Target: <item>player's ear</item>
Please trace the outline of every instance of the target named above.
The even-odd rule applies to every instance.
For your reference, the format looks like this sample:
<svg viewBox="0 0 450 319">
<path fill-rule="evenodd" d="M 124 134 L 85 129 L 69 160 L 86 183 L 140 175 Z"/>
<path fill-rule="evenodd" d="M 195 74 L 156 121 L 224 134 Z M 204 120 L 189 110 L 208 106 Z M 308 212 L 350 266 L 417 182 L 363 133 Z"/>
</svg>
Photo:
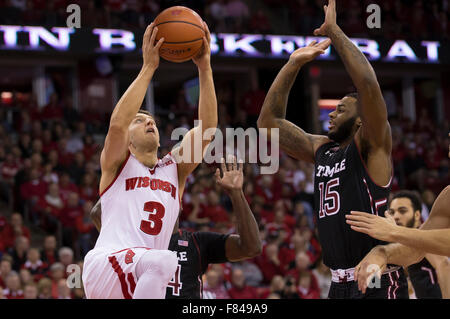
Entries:
<svg viewBox="0 0 450 319">
<path fill-rule="evenodd" d="M 360 117 L 358 116 L 356 119 L 356 124 L 358 127 L 358 128 L 362 126 L 362 121 Z"/>
<path fill-rule="evenodd" d="M 421 219 L 421 214 L 419 210 L 416 210 L 414 214 L 414 218 L 417 226 L 418 224 L 419 226 Z"/>
</svg>

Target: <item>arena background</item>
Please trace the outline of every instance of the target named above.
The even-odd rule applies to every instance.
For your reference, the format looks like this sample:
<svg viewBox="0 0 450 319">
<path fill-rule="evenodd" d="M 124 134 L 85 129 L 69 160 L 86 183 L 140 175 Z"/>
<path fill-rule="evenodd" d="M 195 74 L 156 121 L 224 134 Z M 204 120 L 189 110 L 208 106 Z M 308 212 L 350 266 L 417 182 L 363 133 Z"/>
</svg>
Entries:
<svg viewBox="0 0 450 319">
<path fill-rule="evenodd" d="M 82 266 L 82 259 L 95 242 L 97 233 L 89 217 L 90 208 L 98 200 L 99 156 L 113 107 L 137 74 L 141 65 L 141 37 L 145 28 L 161 10 L 174 5 L 185 5 L 197 11 L 209 25 L 213 38 L 212 61 L 218 104 L 219 127 L 254 127 L 266 93 L 277 73 L 293 50 L 313 40 L 312 31 L 323 22 L 323 1 L 269 0 L 254 1 L 234 0 L 173 1 L 105 0 L 90 1 L 0 0 L 0 173 L 0 298 L 19 298 L 36 295 L 40 298 L 84 298 L 83 288 L 67 288 L 65 268 L 72 263 Z M 408 189 L 417 191 L 423 199 L 423 217 L 425 221 L 437 194 L 450 182 L 448 151 L 450 107 L 450 1 L 397 0 L 393 1 L 371 1 L 339 0 L 338 5 L 338 25 L 367 52 L 375 70 L 386 101 L 393 138 L 394 179 L 392 190 Z M 283 290 L 282 298 L 326 298 L 330 281 L 329 271 L 322 263 L 313 214 L 313 167 L 282 154 L 278 174 L 261 176 L 257 164 L 245 164 L 245 194 L 259 223 L 264 246 L 263 255 L 244 262 L 212 266 L 204 277 L 206 298 L 266 298 L 274 290 Z M 325 133 L 327 114 L 339 98 L 355 90 L 336 53 L 332 48 L 330 53 L 303 67 L 290 94 L 287 118 L 309 132 Z M 198 92 L 197 70 L 192 62 L 177 64 L 162 60 L 143 104 L 156 116 L 161 136 L 161 156 L 177 142 L 170 139 L 172 130 L 179 126 L 191 127 L 196 116 Z M 231 204 L 225 194 L 215 186 L 212 177 L 216 166 L 201 164 L 189 179 L 183 199 L 181 226 L 193 230 L 211 230 L 225 233 L 234 231 Z M 381 29 L 368 29 L 366 7 L 377 2 L 383 11 Z M 76 2 L 81 8 L 81 29 L 68 29 L 66 6 Z M 244 270 L 247 286 L 238 292 L 232 290 L 231 271 L 236 266 Z M 290 289 L 300 284 L 291 280 L 306 272 L 310 273 L 311 284 L 308 289 Z M 13 270 L 18 276 L 7 276 Z"/>
</svg>

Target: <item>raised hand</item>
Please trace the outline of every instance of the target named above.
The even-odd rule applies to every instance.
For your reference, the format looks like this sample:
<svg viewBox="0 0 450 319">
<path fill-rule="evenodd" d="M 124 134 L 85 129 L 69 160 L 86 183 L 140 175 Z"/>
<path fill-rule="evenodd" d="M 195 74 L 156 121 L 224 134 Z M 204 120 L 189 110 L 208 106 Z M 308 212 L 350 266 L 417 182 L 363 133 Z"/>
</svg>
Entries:
<svg viewBox="0 0 450 319">
<path fill-rule="evenodd" d="M 329 0 L 328 6 L 324 4 L 325 19 L 324 23 L 317 29 L 314 30 L 314 35 L 318 36 L 323 35 L 323 36 L 327 36 L 330 28 L 336 26 L 336 5 L 335 0 Z"/>
<path fill-rule="evenodd" d="M 203 21 L 203 28 L 205 32 L 205 36 L 203 38 L 203 45 L 198 54 L 192 58 L 193 62 L 197 65 L 198 68 L 202 68 L 209 67 L 210 65 L 210 57 L 211 53 L 210 46 L 211 38 L 209 29 L 206 23 L 206 22 Z"/>
<path fill-rule="evenodd" d="M 225 191 L 229 192 L 238 190 L 242 190 L 243 184 L 243 164 L 241 161 L 239 166 L 235 156 L 229 156 L 228 164 L 225 164 L 225 160 L 222 158 L 221 166 L 223 174 L 223 177 L 220 177 L 220 172 L 219 168 L 216 169 L 215 176 L 217 184 L 224 188 Z"/>
<path fill-rule="evenodd" d="M 329 47 L 331 43 L 331 39 L 327 39 L 317 44 L 317 41 L 313 41 L 307 46 L 298 49 L 293 52 L 290 56 L 289 60 L 298 66 L 302 66 L 304 64 L 313 60 L 318 56 L 325 53 L 325 50 Z"/>
<path fill-rule="evenodd" d="M 164 41 L 164 38 L 161 38 L 155 45 L 155 41 L 158 29 L 154 24 L 154 21 L 147 27 L 143 37 L 142 49 L 143 57 L 143 67 L 150 67 L 154 69 L 158 68 L 160 59 L 159 50 L 161 46 Z"/>
</svg>

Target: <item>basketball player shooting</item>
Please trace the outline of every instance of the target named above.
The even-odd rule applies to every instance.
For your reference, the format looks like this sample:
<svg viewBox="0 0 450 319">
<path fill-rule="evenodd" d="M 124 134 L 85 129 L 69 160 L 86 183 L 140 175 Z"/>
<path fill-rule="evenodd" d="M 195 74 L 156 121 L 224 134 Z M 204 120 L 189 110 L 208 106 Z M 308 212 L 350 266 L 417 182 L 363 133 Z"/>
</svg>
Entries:
<svg viewBox="0 0 450 319">
<path fill-rule="evenodd" d="M 188 132 L 178 147 L 161 159 L 157 157 L 159 142 L 159 131 L 152 116 L 148 112 L 139 110 L 144 98 L 148 86 L 160 62 L 159 49 L 164 41 L 163 37 L 155 44 L 158 29 L 153 23 L 147 27 L 143 39 L 143 65 L 139 74 L 118 102 L 111 116 L 109 128 L 101 155 L 100 201 L 104 212 L 102 216 L 102 228 L 94 248 L 84 258 L 83 281 L 87 298 L 112 298 L 117 299 L 144 298 L 161 299 L 165 297 L 167 284 L 174 275 L 178 263 L 176 254 L 167 250 L 171 236 L 180 208 L 180 199 L 184 190 L 186 179 L 199 163 L 194 163 L 194 155 L 197 151 L 203 154 L 210 141 L 208 139 L 193 143 L 194 136 L 203 136 L 203 130 L 215 129 L 217 125 L 217 105 L 210 60 L 210 33 L 205 22 L 204 26 L 203 49 L 192 59 L 199 71 L 200 92 L 198 116 L 201 124 Z M 202 149 L 195 149 L 197 145 Z"/>
<path fill-rule="evenodd" d="M 227 160 L 230 164 L 226 165 L 223 158 L 221 165 L 223 177 L 218 167 L 215 174 L 216 183 L 221 186 L 230 198 L 236 218 L 236 226 L 237 234 L 224 234 L 207 231 L 198 231 L 192 232 L 185 229 L 180 229 L 178 221 L 175 225 L 169 246 L 170 250 L 177 252 L 179 259 L 178 268 L 174 276 L 167 286 L 166 299 L 201 299 L 203 295 L 203 282 L 202 277 L 210 264 L 217 263 L 234 262 L 255 257 L 261 253 L 262 247 L 258 225 L 243 193 L 243 163 L 237 163 L 235 155 Z M 101 228 L 101 216 L 102 212 L 100 200 L 91 209 L 91 219 L 99 232 Z"/>
<path fill-rule="evenodd" d="M 400 267 L 387 267 L 381 279 L 381 287 L 368 289 L 364 295 L 359 290 L 354 278 L 354 268 L 367 253 L 381 242 L 351 229 L 346 223 L 345 215 L 359 207 L 374 214 L 385 211 L 391 186 L 392 168 L 391 154 L 392 142 L 390 126 L 388 122 L 386 106 L 374 71 L 364 54 L 353 44 L 336 23 L 336 5 L 334 0 L 330 0 L 328 6 L 324 6 L 325 14 L 325 22 L 313 32 L 317 36 L 328 36 L 327 40 L 304 47 L 294 51 L 275 79 L 266 97 L 258 121 L 258 128 L 279 128 L 280 147 L 288 154 L 297 159 L 315 163 L 315 186 L 314 201 L 318 211 L 317 217 L 320 242 L 323 250 L 323 262 L 332 270 L 332 282 L 328 298 L 408 298 L 406 279 Z M 327 136 L 309 134 L 285 118 L 289 92 L 300 69 L 306 64 L 324 52 L 330 44 L 330 38 L 358 92 L 349 94 L 340 100 L 334 111 L 329 114 L 329 131 Z M 388 279 L 388 273 L 393 273 L 394 280 Z M 389 287 L 394 284 L 398 287 L 395 291 Z"/>
</svg>

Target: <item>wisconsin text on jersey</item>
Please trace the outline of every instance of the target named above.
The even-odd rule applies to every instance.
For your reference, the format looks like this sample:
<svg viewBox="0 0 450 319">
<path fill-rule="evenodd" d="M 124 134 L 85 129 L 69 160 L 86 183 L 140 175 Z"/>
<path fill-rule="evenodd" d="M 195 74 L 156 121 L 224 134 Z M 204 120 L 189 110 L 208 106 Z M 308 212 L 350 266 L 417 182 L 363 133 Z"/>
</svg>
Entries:
<svg viewBox="0 0 450 319">
<path fill-rule="evenodd" d="M 176 186 L 175 186 L 169 182 L 158 179 L 152 179 L 147 176 L 143 177 L 135 177 L 126 179 L 125 184 L 125 191 L 128 191 L 140 188 L 144 188 L 148 187 L 152 190 L 161 190 L 172 194 L 171 195 L 175 200 L 176 192 Z"/>
</svg>

